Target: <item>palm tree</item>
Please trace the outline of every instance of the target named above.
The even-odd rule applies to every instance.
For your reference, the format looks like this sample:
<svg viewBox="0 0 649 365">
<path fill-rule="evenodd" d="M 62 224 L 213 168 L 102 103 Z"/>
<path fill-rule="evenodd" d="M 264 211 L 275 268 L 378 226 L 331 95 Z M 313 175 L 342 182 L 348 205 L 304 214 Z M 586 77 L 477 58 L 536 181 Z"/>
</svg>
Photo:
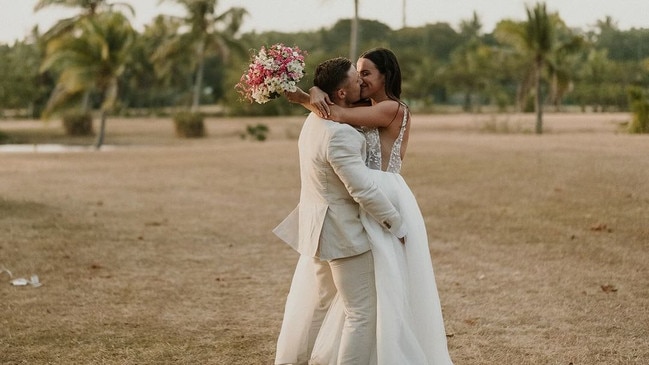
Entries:
<svg viewBox="0 0 649 365">
<path fill-rule="evenodd" d="M 41 71 L 53 70 L 60 72 L 58 81 L 44 112 L 45 117 L 62 110 L 69 109 L 80 100 L 87 99 L 90 92 L 97 92 L 101 99 L 100 116 L 100 129 L 95 146 L 98 150 L 103 143 L 107 113 L 115 106 L 118 94 L 118 78 L 123 73 L 129 49 L 135 34 L 127 18 L 119 12 L 108 11 L 80 19 L 75 24 L 76 32 L 67 32 L 49 40 L 46 50 L 46 54 L 41 67 Z"/>
<path fill-rule="evenodd" d="M 537 3 L 534 8 L 526 7 L 527 15 L 527 22 L 517 23 L 510 21 L 503 21 L 496 26 L 495 35 L 503 43 L 512 45 L 516 53 L 527 67 L 526 73 L 519 89 L 519 105 L 524 105 L 531 90 L 534 89 L 534 109 L 536 113 L 536 120 L 535 131 L 539 134 L 543 133 L 543 93 L 542 88 L 543 74 L 546 70 L 551 80 L 552 96 L 555 105 L 567 91 L 574 75 L 571 65 L 575 62 L 572 56 L 578 53 L 584 46 L 584 41 L 582 36 L 574 34 L 563 22 L 557 13 L 548 14 L 544 3 Z"/>
<path fill-rule="evenodd" d="M 535 130 L 537 134 L 542 134 L 542 128 L 543 103 L 542 98 L 542 72 L 547 58 L 552 50 L 554 41 L 553 34 L 554 29 L 547 13 L 545 3 L 537 3 L 533 9 L 526 7 L 528 21 L 525 25 L 525 42 L 528 49 L 533 53 L 534 61 L 534 78 L 536 92 L 535 99 L 535 105 L 536 117 Z"/>
<path fill-rule="evenodd" d="M 479 98 L 481 92 L 486 89 L 494 74 L 494 70 L 493 63 L 494 57 L 492 49 L 484 43 L 480 36 L 482 25 L 476 12 L 470 20 L 463 20 L 460 24 L 461 34 L 464 40 L 461 45 L 455 48 L 450 55 L 450 62 L 443 70 L 442 75 L 448 84 L 450 89 L 457 89 L 464 92 L 464 104 L 463 109 L 468 112 L 473 110 L 472 102 L 474 94 L 478 93 Z M 478 112 L 480 108 L 480 104 L 478 104 Z"/>
<path fill-rule="evenodd" d="M 194 78 L 192 94 L 191 112 L 196 113 L 199 107 L 202 90 L 203 77 L 206 57 L 210 54 L 214 54 L 226 60 L 231 49 L 241 47 L 235 38 L 241 26 L 244 16 L 247 12 L 244 8 L 234 7 L 220 14 L 216 14 L 217 0 L 160 0 L 160 2 L 173 1 L 185 7 L 188 16 L 182 20 L 189 28 L 187 32 L 176 34 L 165 42 L 157 49 L 152 58 L 157 65 L 158 70 L 167 69 L 171 62 L 190 53 L 195 55 L 193 68 Z"/>
<path fill-rule="evenodd" d="M 359 14 L 358 10 L 359 6 L 359 0 L 354 0 L 354 15 L 350 22 L 350 42 L 349 57 L 352 61 L 356 59 L 358 55 L 359 31 Z M 405 0 L 404 1 L 403 5 L 405 13 Z M 404 16 L 404 23 L 405 21 L 405 14 Z"/>
<path fill-rule="evenodd" d="M 110 10 L 115 6 L 122 6 L 128 9 L 132 15 L 134 14 L 134 10 L 130 4 L 121 2 L 110 3 L 105 0 L 38 0 L 38 1 L 34 8 L 34 12 L 52 6 L 60 6 L 72 8 L 80 8 L 82 12 L 78 15 L 70 18 L 63 19 L 58 22 L 44 35 L 46 40 L 72 30 L 77 22 L 86 17 L 94 17 L 101 9 Z"/>
<path fill-rule="evenodd" d="M 70 7 L 79 7 L 84 8 L 86 13 L 90 15 L 95 14 L 98 7 L 104 4 L 106 4 L 106 0 L 39 0 L 34 9 L 36 11 L 49 6 L 56 5 Z"/>
<path fill-rule="evenodd" d="M 542 72 L 547 58 L 553 47 L 553 28 L 544 3 L 537 3 L 534 9 L 526 6 L 527 22 L 519 23 L 511 21 L 502 21 L 496 26 L 495 35 L 503 43 L 512 45 L 517 53 L 527 65 L 527 70 L 518 92 L 519 105 L 523 105 L 533 86 L 535 90 L 534 108 L 536 113 L 536 122 L 535 127 L 536 133 L 542 133 Z"/>
<path fill-rule="evenodd" d="M 124 7 L 134 16 L 134 9 L 127 3 L 120 2 L 110 3 L 106 0 L 39 0 L 34 8 L 34 12 L 52 6 L 59 6 L 80 9 L 80 13 L 73 17 L 61 19 L 43 35 L 42 40 L 47 46 L 50 42 L 54 42 L 58 38 L 66 38 L 76 30 L 83 28 L 88 31 L 87 25 L 81 25 L 88 19 L 94 19 L 100 13 L 104 11 L 113 11 L 114 6 L 120 6 Z M 81 114 L 87 115 L 88 129 L 84 128 L 87 133 L 91 131 L 92 118 L 90 115 L 90 95 L 93 89 L 89 87 L 81 92 L 82 97 L 80 98 L 81 108 Z M 67 93 L 56 92 L 60 95 L 65 95 L 66 104 L 79 98 L 73 97 Z M 98 140 L 99 145 L 103 139 L 103 135 L 104 129 L 102 124 Z M 62 106 L 57 106 L 53 109 L 60 109 Z M 64 86 L 56 86 L 59 90 Z M 53 48 L 61 48 L 58 45 Z M 58 105 L 56 103 L 49 105 Z M 45 116 L 50 113 L 44 113 Z M 66 130 L 69 134 L 71 132 Z"/>
<path fill-rule="evenodd" d="M 559 111 L 563 97 L 573 86 L 573 80 L 577 75 L 582 63 L 583 56 L 581 52 L 587 44 L 581 35 L 572 35 L 560 21 L 560 25 L 557 29 L 559 35 L 558 42 L 558 46 L 553 51 L 547 61 L 547 68 L 549 72 L 551 80 L 551 100 L 555 107 L 555 110 Z M 565 34 L 565 37 L 560 36 Z"/>
</svg>

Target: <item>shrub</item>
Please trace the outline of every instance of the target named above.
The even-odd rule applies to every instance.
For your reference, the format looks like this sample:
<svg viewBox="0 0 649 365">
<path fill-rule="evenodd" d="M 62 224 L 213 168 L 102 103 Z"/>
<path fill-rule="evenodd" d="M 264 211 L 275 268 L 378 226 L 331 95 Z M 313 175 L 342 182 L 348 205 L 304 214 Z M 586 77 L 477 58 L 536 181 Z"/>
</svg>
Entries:
<svg viewBox="0 0 649 365">
<path fill-rule="evenodd" d="M 531 131 L 525 128 L 519 123 L 510 123 L 508 118 L 501 120 L 493 115 L 490 119 L 482 123 L 480 127 L 480 131 L 487 133 L 503 134 L 524 133 L 530 133 Z"/>
<path fill-rule="evenodd" d="M 628 90 L 630 106 L 633 115 L 633 119 L 629 126 L 629 133 L 649 133 L 649 102 L 645 94 L 642 89 L 635 87 Z"/>
<path fill-rule="evenodd" d="M 246 129 L 247 136 L 249 136 L 254 139 L 258 141 L 265 141 L 267 137 L 269 130 L 268 126 L 264 124 L 258 124 L 254 126 L 248 125 Z M 244 136 L 241 137 L 245 137 L 245 134 Z"/>
<path fill-rule="evenodd" d="M 9 135 L 2 131 L 0 131 L 0 144 L 2 144 L 6 143 L 10 139 Z"/>
<path fill-rule="evenodd" d="M 205 135 L 204 117 L 201 113 L 185 112 L 181 112 L 174 115 L 173 119 L 175 128 L 175 132 L 178 137 L 189 138 L 195 138 L 204 137 Z"/>
<path fill-rule="evenodd" d="M 69 112 L 62 117 L 63 125 L 66 135 L 73 136 L 88 136 L 93 135 L 93 120 L 92 115 L 88 112 Z"/>
</svg>

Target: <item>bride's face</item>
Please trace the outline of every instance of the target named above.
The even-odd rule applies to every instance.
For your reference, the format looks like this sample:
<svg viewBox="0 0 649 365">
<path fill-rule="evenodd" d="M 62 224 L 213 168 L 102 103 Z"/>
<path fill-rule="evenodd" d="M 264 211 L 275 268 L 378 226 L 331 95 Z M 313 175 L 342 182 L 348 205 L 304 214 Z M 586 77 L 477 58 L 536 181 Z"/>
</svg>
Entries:
<svg viewBox="0 0 649 365">
<path fill-rule="evenodd" d="M 371 60 L 364 58 L 360 58 L 357 62 L 357 68 L 362 81 L 361 88 L 361 99 L 374 98 L 377 93 L 385 93 L 385 76 L 379 72 L 376 66 Z"/>
</svg>

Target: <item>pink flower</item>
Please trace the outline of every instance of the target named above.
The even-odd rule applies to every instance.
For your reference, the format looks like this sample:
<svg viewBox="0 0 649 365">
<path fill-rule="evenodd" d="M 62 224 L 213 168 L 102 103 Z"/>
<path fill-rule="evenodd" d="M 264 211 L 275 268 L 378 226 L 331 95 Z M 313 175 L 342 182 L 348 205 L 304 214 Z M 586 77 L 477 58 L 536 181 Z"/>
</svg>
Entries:
<svg viewBox="0 0 649 365">
<path fill-rule="evenodd" d="M 297 88 L 297 84 L 304 75 L 304 61 L 306 53 L 297 47 L 288 47 L 281 44 L 275 44 L 269 47 L 262 46 L 258 52 L 252 56 L 247 72 L 243 74 L 239 82 L 235 87 L 242 97 L 250 101 L 254 101 L 261 104 L 266 102 L 279 96 L 286 91 L 295 91 Z"/>
</svg>

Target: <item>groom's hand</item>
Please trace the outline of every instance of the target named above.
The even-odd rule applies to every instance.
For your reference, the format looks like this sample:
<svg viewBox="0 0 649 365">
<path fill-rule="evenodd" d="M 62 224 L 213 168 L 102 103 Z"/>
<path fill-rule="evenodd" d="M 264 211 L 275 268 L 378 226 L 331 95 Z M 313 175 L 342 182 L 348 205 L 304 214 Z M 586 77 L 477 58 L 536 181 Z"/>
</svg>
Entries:
<svg viewBox="0 0 649 365">
<path fill-rule="evenodd" d="M 402 223 L 401 227 L 399 229 L 395 234 L 395 235 L 403 245 L 404 244 L 406 243 L 407 232 L 405 224 Z M 388 228 L 389 229 L 391 228 L 387 222 L 384 222 L 384 223 Z"/>
</svg>

